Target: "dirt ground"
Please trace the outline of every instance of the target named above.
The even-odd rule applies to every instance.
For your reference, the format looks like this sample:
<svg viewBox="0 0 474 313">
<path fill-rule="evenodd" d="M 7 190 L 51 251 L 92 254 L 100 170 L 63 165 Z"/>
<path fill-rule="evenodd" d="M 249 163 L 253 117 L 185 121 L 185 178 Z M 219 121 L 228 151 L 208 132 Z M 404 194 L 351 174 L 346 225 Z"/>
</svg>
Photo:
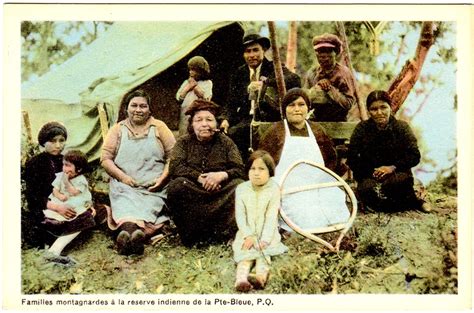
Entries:
<svg viewBox="0 0 474 313">
<path fill-rule="evenodd" d="M 428 213 L 410 211 L 397 213 L 359 212 L 353 226 L 343 241 L 339 253 L 330 252 L 321 245 L 296 234 L 283 241 L 289 248 L 289 252 L 273 259 L 270 279 L 265 289 L 250 293 L 269 294 L 358 294 L 456 294 L 458 289 L 457 248 L 457 199 L 455 195 L 429 193 L 431 201 L 437 206 L 436 212 Z M 179 235 L 170 235 L 157 243 L 147 245 L 143 256 L 121 256 L 116 252 L 112 235 L 103 224 L 89 232 L 82 234 L 66 253 L 78 261 L 78 265 L 67 269 L 44 261 L 43 250 L 22 249 L 22 292 L 26 294 L 48 293 L 85 294 L 133 293 L 140 294 L 234 294 L 235 266 L 230 245 L 222 244 L 188 249 L 180 245 Z"/>
</svg>

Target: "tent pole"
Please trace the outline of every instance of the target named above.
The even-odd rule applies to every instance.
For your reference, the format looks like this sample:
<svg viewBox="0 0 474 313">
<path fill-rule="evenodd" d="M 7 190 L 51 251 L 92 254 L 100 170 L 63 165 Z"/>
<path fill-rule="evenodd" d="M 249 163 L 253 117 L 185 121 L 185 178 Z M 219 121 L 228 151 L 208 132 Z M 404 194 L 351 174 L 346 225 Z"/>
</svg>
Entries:
<svg viewBox="0 0 474 313">
<path fill-rule="evenodd" d="M 101 134 L 104 142 L 109 129 L 108 125 L 108 121 L 106 112 L 104 108 L 104 104 L 105 103 L 101 102 L 97 105 L 99 116 L 100 125 L 101 129 Z"/>
<path fill-rule="evenodd" d="M 278 46 L 276 40 L 276 33 L 275 22 L 271 21 L 268 21 L 269 32 L 273 55 L 273 60 L 275 75 L 276 80 L 278 89 L 279 101 L 280 113 L 283 120 L 283 114 L 281 106 L 281 102 L 286 92 L 285 83 L 283 73 L 283 71 L 280 60 L 280 56 Z"/>
<path fill-rule="evenodd" d="M 24 110 L 22 110 L 23 119 L 24 121 L 28 145 L 31 146 L 33 141 L 32 138 L 32 134 L 31 125 L 28 112 Z"/>
<path fill-rule="evenodd" d="M 355 90 L 355 95 L 358 108 L 360 114 L 361 120 L 368 120 L 368 114 L 364 105 L 361 103 L 359 94 L 358 87 L 355 81 L 355 77 L 351 59 L 347 36 L 345 31 L 344 22 L 336 22 L 336 28 L 339 36 L 343 44 L 342 58 L 346 66 L 349 68 L 353 75 L 353 83 Z"/>
</svg>

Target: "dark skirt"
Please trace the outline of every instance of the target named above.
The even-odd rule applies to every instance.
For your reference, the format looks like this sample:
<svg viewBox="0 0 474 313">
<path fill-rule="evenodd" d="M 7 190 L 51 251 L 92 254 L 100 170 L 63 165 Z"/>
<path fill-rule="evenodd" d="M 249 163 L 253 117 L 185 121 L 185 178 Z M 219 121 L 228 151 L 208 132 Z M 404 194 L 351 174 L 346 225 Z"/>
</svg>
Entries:
<svg viewBox="0 0 474 313">
<path fill-rule="evenodd" d="M 58 221 L 53 219 L 45 218 L 42 223 L 46 231 L 55 236 L 58 237 L 70 234 L 90 228 L 95 226 L 96 224 L 94 217 L 91 210 L 88 210 L 83 213 L 72 220 L 68 221 Z"/>
<path fill-rule="evenodd" d="M 209 192 L 203 189 L 200 184 L 183 177 L 179 177 L 171 181 L 168 186 L 168 204 L 175 224 L 183 244 L 189 246 L 200 243 L 222 242 L 234 237 L 237 230 L 237 226 L 235 220 L 235 188 L 244 180 L 238 179 L 231 180 L 218 191 L 213 192 Z"/>
<path fill-rule="evenodd" d="M 363 204 L 374 210 L 383 211 L 400 211 L 412 209 L 417 209 L 420 205 L 420 201 L 417 197 L 413 188 L 414 182 L 413 176 L 409 173 L 404 173 L 403 172 L 393 174 L 381 183 L 374 179 L 370 178 L 366 178 L 359 181 L 357 189 L 358 195 Z"/>
</svg>

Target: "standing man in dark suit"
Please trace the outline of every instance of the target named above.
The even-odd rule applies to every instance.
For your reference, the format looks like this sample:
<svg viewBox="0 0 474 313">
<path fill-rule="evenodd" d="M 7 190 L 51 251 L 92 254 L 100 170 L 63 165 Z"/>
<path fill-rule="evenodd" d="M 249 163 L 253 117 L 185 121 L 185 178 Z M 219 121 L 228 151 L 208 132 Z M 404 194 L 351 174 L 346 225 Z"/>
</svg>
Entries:
<svg viewBox="0 0 474 313">
<path fill-rule="evenodd" d="M 272 62 L 265 58 L 265 53 L 270 47 L 270 40 L 257 34 L 249 34 L 244 36 L 242 45 L 243 49 L 243 56 L 245 63 L 236 70 L 231 76 L 229 90 L 229 97 L 224 107 L 223 121 L 220 126 L 234 141 L 238 147 L 244 161 L 248 158 L 249 153 L 251 132 L 250 126 L 252 119 L 258 121 L 273 122 L 281 120 L 277 86 L 276 83 L 274 66 Z M 287 91 L 288 90 L 295 87 L 301 87 L 301 80 L 299 76 L 291 72 L 283 65 L 283 72 Z"/>
</svg>

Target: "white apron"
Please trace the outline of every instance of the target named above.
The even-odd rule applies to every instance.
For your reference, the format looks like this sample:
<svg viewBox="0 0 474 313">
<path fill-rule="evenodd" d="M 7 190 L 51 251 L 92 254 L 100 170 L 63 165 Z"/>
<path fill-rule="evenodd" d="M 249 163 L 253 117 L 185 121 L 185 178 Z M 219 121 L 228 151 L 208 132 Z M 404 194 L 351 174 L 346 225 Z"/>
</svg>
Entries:
<svg viewBox="0 0 474 313">
<path fill-rule="evenodd" d="M 293 222 L 304 230 L 308 230 L 346 222 L 350 216 L 349 211 L 345 203 L 346 195 L 344 191 L 336 187 L 316 189 L 289 194 L 282 196 L 282 208 L 285 213 Z M 275 170 L 275 174 L 274 178 L 281 187 L 284 172 L 294 163 L 302 160 L 314 162 L 318 164 L 324 165 L 324 161 L 315 137 L 307 121 L 305 123 L 310 137 L 291 136 L 286 119 L 284 120 L 285 132 L 285 142 L 281 154 L 280 160 Z M 303 186 L 317 183 L 330 182 L 336 181 L 336 179 L 327 173 L 313 166 L 306 164 L 301 164 L 291 170 L 287 176 L 284 183 L 284 189 Z M 282 220 L 280 220 L 280 227 L 288 231 L 292 231 L 290 227 Z"/>
<path fill-rule="evenodd" d="M 164 148 L 157 142 L 155 134 L 155 127 L 151 125 L 147 137 L 130 140 L 127 127 L 122 125 L 121 128 L 121 141 L 119 150 L 114 161 L 117 166 L 128 175 L 135 179 L 136 182 L 142 186 L 138 187 L 132 187 L 120 182 L 112 177 L 110 180 L 110 197 L 113 219 L 119 225 L 125 222 L 132 222 L 141 224 L 144 222 L 150 222 L 154 224 L 158 224 L 168 220 L 168 217 L 160 215 L 166 198 L 166 189 L 156 192 L 151 192 L 146 189 L 151 186 L 154 180 L 163 173 L 164 165 Z"/>
</svg>

